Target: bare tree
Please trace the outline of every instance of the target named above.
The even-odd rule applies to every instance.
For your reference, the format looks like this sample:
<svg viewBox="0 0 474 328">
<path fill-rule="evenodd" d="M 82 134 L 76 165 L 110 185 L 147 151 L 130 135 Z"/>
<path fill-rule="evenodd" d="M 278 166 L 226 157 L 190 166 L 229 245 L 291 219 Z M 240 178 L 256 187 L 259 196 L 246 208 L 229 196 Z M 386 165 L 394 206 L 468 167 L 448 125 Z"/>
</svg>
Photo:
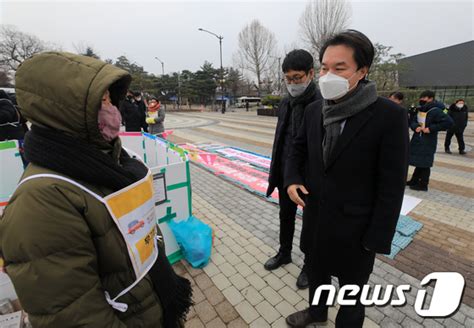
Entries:
<svg viewBox="0 0 474 328">
<path fill-rule="evenodd" d="M 244 76 L 244 71 L 246 67 L 245 61 L 240 52 L 235 52 L 232 57 L 233 67 L 234 67 L 240 70 L 241 75 Z"/>
<path fill-rule="evenodd" d="M 4 25 L 0 27 L 0 65 L 6 66 L 10 70 L 16 71 L 17 67 L 26 59 L 32 56 L 33 54 L 47 50 L 47 44 L 40 40 L 40 39 L 33 35 L 22 32 L 13 26 Z"/>
<path fill-rule="evenodd" d="M 261 24 L 258 20 L 253 20 L 250 24 L 243 28 L 239 35 L 239 44 L 238 57 L 240 57 L 245 65 L 246 69 L 255 74 L 257 78 L 257 86 L 259 89 L 262 82 L 263 74 L 267 71 L 270 63 L 271 57 L 275 50 L 276 44 L 275 35 L 268 29 Z"/>
<path fill-rule="evenodd" d="M 299 22 L 303 39 L 311 49 L 315 55 L 319 55 L 319 52 L 324 42 L 332 35 L 347 28 L 351 14 L 351 8 L 347 0 L 309 0 Z"/>
<path fill-rule="evenodd" d="M 391 46 L 386 46 L 379 43 L 374 43 L 375 55 L 369 75 L 370 79 L 376 82 L 377 88 L 380 91 L 385 91 L 397 89 L 399 87 L 398 82 L 398 74 L 407 70 L 407 66 L 400 62 L 400 59 L 404 57 L 404 54 L 400 53 L 391 54 L 393 47 Z"/>
<path fill-rule="evenodd" d="M 81 41 L 76 44 L 74 43 L 73 42 L 73 46 L 77 54 L 95 58 L 97 59 L 101 59 L 100 58 L 99 54 L 95 51 L 93 46 L 83 41 Z"/>
</svg>

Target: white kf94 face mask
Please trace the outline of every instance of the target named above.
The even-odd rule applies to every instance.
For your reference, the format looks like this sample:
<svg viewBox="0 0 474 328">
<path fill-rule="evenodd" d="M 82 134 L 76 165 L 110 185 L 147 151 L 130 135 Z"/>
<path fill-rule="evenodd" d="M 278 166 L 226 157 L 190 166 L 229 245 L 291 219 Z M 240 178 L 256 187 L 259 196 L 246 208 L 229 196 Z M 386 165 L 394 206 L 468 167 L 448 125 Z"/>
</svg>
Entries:
<svg viewBox="0 0 474 328">
<path fill-rule="evenodd" d="M 328 71 L 328 73 L 320 77 L 318 82 L 321 93 L 324 99 L 331 100 L 339 99 L 345 95 L 350 91 L 349 84 L 349 79 L 353 77 L 357 73 L 355 73 L 348 79 L 342 77 L 332 73 Z"/>
</svg>

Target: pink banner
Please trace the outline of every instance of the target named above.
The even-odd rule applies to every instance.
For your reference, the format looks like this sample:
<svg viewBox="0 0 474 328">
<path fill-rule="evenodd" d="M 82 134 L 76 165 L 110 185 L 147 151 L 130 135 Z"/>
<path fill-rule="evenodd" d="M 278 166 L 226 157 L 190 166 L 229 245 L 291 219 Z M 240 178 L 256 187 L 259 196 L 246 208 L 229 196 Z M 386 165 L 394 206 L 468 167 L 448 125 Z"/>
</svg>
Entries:
<svg viewBox="0 0 474 328">
<path fill-rule="evenodd" d="M 190 158 L 194 161 L 205 167 L 217 175 L 222 175 L 252 191 L 265 195 L 268 187 L 268 173 L 259 170 L 254 168 L 249 164 L 238 161 L 233 161 L 224 157 L 216 156 L 213 162 L 204 159 L 208 153 L 200 149 L 193 145 L 187 144 L 179 146 L 185 149 L 190 153 Z M 278 190 L 275 190 L 270 197 L 277 201 L 278 201 Z"/>
<path fill-rule="evenodd" d="M 120 131 L 119 136 L 140 136 L 143 134 L 140 132 L 121 132 Z"/>
<path fill-rule="evenodd" d="M 214 165 L 215 161 L 217 157 L 217 155 L 216 154 L 206 153 L 200 153 L 199 156 L 203 162 L 210 166 Z"/>
<path fill-rule="evenodd" d="M 252 164 L 256 166 L 261 167 L 268 170 L 270 169 L 271 159 L 266 157 L 261 156 L 232 148 L 222 148 L 224 149 L 219 149 L 215 151 L 226 156 L 236 158 Z"/>
</svg>

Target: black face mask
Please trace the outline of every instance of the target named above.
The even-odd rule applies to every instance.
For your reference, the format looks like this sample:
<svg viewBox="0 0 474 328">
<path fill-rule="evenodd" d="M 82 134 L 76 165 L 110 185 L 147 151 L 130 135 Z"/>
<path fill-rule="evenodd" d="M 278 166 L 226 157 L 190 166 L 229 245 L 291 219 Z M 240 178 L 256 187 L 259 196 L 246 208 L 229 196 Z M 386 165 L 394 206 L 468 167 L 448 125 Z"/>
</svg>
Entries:
<svg viewBox="0 0 474 328">
<path fill-rule="evenodd" d="M 428 102 L 424 100 L 420 100 L 419 103 L 420 106 L 423 106 Z"/>
</svg>

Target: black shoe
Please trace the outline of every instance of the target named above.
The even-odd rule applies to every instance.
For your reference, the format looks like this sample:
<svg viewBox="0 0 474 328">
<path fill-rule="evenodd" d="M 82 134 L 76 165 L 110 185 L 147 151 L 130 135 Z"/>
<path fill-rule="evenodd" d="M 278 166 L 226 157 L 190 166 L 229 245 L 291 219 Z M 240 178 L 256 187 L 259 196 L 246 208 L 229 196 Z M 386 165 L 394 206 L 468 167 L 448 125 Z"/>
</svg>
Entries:
<svg viewBox="0 0 474 328">
<path fill-rule="evenodd" d="M 304 268 L 303 269 L 299 275 L 296 282 L 296 285 L 298 289 L 305 289 L 309 287 L 308 277 L 306 272 Z"/>
<path fill-rule="evenodd" d="M 412 178 L 411 180 L 407 181 L 406 184 L 408 186 L 413 186 L 417 184 L 418 182 L 413 180 Z"/>
<path fill-rule="evenodd" d="M 296 312 L 290 315 L 286 318 L 286 323 L 291 327 L 297 328 L 301 328 L 305 327 L 310 324 L 316 323 L 323 324 L 327 322 L 327 313 L 325 317 L 326 318 L 316 318 L 316 319 L 312 317 L 309 311 L 309 309 L 304 309 L 306 310 Z"/>
<path fill-rule="evenodd" d="M 428 191 L 428 187 L 424 185 L 417 184 L 417 185 L 410 186 L 410 189 L 417 191 Z"/>
<path fill-rule="evenodd" d="M 462 150 L 460 150 L 459 153 L 461 155 L 465 155 L 466 153 L 466 151 Z"/>
<path fill-rule="evenodd" d="M 449 148 L 445 148 L 445 153 L 449 154 L 453 154 L 452 153 Z"/>
<path fill-rule="evenodd" d="M 291 263 L 292 262 L 291 255 L 285 255 L 279 252 L 277 255 L 271 258 L 264 264 L 264 268 L 269 271 L 275 270 L 276 269 L 285 264 Z"/>
</svg>

